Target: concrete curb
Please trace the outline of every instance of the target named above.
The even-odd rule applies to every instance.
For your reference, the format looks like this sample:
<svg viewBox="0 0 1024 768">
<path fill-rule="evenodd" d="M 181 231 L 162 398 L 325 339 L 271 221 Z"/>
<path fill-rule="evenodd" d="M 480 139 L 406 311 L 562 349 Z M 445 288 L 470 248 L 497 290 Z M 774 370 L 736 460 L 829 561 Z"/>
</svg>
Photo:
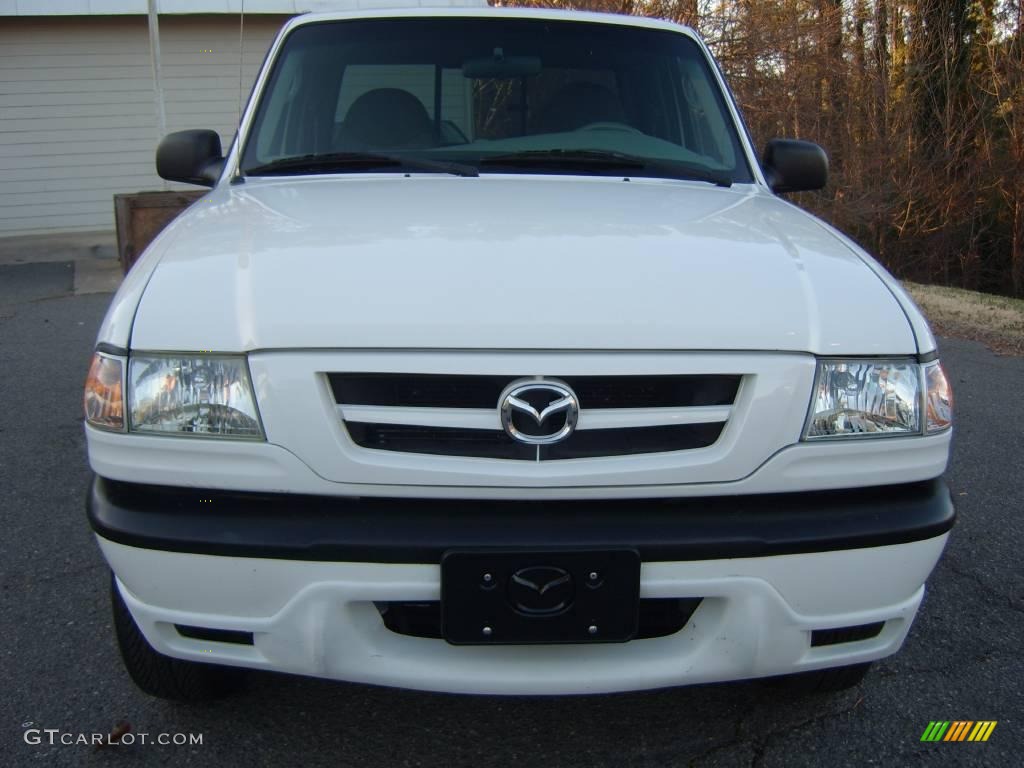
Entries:
<svg viewBox="0 0 1024 768">
<path fill-rule="evenodd" d="M 117 290 L 123 277 L 117 253 L 116 238 L 114 232 L 85 232 L 0 238 L 0 266 L 12 266 L 59 262 L 74 262 L 73 294 L 111 293 Z"/>
<path fill-rule="evenodd" d="M 12 264 L 60 261 L 75 261 L 79 259 L 97 259 L 118 261 L 115 232 L 110 231 L 5 237 L 0 239 L 0 264 Z"/>
</svg>

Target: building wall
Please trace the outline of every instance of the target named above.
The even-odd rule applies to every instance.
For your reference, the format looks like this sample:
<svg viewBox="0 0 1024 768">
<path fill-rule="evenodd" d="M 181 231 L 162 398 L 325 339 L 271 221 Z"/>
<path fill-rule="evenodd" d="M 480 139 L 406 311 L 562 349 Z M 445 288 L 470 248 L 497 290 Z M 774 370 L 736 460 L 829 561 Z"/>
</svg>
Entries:
<svg viewBox="0 0 1024 768">
<path fill-rule="evenodd" d="M 160 137 L 150 59 L 147 20 L 144 16 L 0 18 L 0 236 L 113 229 L 112 194 L 167 188 L 155 173 L 154 152 Z M 239 99 L 246 100 L 264 55 L 285 17 L 246 15 L 244 23 L 244 55 L 240 57 L 238 16 L 160 16 L 162 75 L 168 131 L 207 127 L 218 131 L 226 150 L 232 140 L 239 120 Z"/>
</svg>

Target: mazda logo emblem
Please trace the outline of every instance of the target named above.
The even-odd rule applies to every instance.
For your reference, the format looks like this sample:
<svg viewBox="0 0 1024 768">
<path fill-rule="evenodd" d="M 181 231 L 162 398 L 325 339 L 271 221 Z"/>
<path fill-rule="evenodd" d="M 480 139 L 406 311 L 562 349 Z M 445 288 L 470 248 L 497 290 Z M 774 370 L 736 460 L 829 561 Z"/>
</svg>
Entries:
<svg viewBox="0 0 1024 768">
<path fill-rule="evenodd" d="M 571 574 L 564 569 L 548 566 L 534 566 L 519 570 L 512 575 L 508 583 L 508 597 L 511 604 L 518 612 L 528 615 L 545 616 L 555 615 L 565 612 L 572 604 L 575 592 Z"/>
<path fill-rule="evenodd" d="M 502 426 L 508 435 L 518 442 L 531 445 L 544 445 L 558 443 L 568 438 L 576 427 L 579 416 L 579 403 L 573 390 L 565 383 L 549 379 L 529 379 L 514 382 L 505 389 L 499 401 L 499 412 Z"/>
</svg>

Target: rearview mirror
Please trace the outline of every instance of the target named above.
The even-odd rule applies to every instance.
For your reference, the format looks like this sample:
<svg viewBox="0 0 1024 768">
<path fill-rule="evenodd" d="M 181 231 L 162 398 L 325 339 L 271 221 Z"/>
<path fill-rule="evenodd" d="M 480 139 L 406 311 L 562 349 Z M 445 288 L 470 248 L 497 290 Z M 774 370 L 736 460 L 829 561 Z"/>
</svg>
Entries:
<svg viewBox="0 0 1024 768">
<path fill-rule="evenodd" d="M 777 193 L 805 191 L 822 189 L 827 184 L 829 164 L 828 158 L 823 148 L 813 142 L 790 139 L 773 139 L 767 143 L 763 155 L 762 166 L 770 188 Z"/>
<path fill-rule="evenodd" d="M 462 63 L 462 72 L 464 77 L 470 79 L 511 79 L 536 75 L 540 73 L 542 67 L 540 58 L 535 56 L 505 56 L 501 48 L 494 50 L 493 56 L 468 59 Z"/>
<path fill-rule="evenodd" d="M 159 176 L 170 181 L 176 181 L 210 187 L 215 185 L 222 171 L 224 162 L 219 134 L 211 130 L 200 129 L 176 132 L 166 135 L 158 146 L 156 154 L 156 168 Z"/>
</svg>

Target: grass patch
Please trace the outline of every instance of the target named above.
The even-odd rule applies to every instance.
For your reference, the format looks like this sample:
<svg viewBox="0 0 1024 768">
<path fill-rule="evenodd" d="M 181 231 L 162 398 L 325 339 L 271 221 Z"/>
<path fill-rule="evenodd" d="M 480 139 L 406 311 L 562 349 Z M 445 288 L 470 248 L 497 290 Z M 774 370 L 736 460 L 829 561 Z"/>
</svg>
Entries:
<svg viewBox="0 0 1024 768">
<path fill-rule="evenodd" d="M 1020 355 L 1024 354 L 1024 300 L 974 292 L 961 289 L 905 282 L 904 286 L 921 308 L 937 334 L 972 339 L 984 343 L 997 352 Z"/>
</svg>

